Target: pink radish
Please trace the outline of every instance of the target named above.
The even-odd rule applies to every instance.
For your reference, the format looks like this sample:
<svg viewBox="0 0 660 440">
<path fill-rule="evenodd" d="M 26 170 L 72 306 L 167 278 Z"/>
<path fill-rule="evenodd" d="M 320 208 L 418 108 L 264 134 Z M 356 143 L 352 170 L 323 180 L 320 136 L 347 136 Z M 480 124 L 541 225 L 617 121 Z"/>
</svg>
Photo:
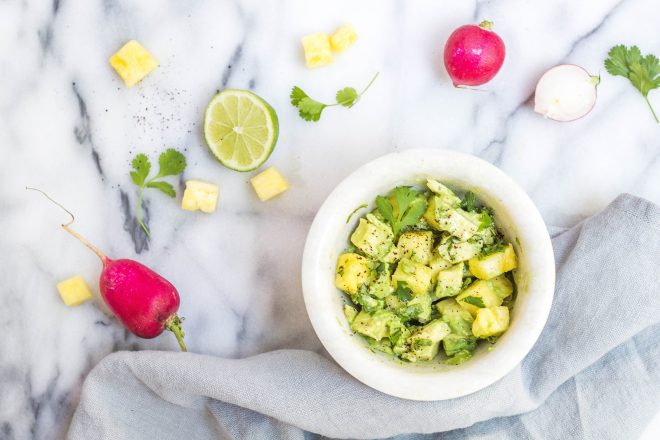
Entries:
<svg viewBox="0 0 660 440">
<path fill-rule="evenodd" d="M 73 214 L 41 190 L 33 188 L 26 188 L 38 191 L 69 214 L 73 220 L 60 226 L 75 237 L 99 257 L 103 265 L 99 281 L 99 287 L 101 295 L 111 311 L 129 331 L 142 338 L 149 339 L 157 337 L 166 329 L 173 331 L 182 351 L 187 351 L 183 338 L 184 334 L 181 324 L 181 320 L 177 314 L 180 302 L 180 297 L 175 287 L 167 280 L 152 270 L 137 261 L 126 259 L 112 260 L 70 227 L 74 220 Z"/>
<path fill-rule="evenodd" d="M 505 59 L 505 45 L 503 41 L 492 29 L 492 22 L 484 21 L 477 25 L 465 25 L 458 28 L 452 33 L 445 44 L 444 53 L 444 64 L 455 87 L 468 86 L 477 86 L 487 83 L 498 73 Z"/>
<path fill-rule="evenodd" d="M 573 121 L 582 117 L 589 113 L 595 105 L 597 94 L 596 90 L 600 80 L 598 76 L 591 75 L 584 69 L 576 65 L 566 64 L 556 66 L 545 72 L 536 85 L 534 111 L 552 120 L 563 122 Z"/>
</svg>

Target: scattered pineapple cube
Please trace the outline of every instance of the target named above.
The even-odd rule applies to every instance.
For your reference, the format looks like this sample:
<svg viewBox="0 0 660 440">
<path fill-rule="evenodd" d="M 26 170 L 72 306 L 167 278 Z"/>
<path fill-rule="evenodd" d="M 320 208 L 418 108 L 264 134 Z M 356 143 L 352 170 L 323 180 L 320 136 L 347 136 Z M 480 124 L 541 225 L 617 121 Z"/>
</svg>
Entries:
<svg viewBox="0 0 660 440">
<path fill-rule="evenodd" d="M 211 213 L 216 210 L 219 191 L 218 185 L 195 180 L 186 180 L 186 185 L 181 204 L 182 209 L 191 211 L 200 210 L 206 213 Z"/>
<path fill-rule="evenodd" d="M 251 183 L 257 195 L 261 201 L 266 201 L 288 190 L 289 186 L 288 183 L 275 167 L 271 167 L 251 178 Z"/>
<path fill-rule="evenodd" d="M 320 31 L 306 36 L 302 38 L 302 43 L 304 50 L 306 65 L 309 68 L 314 68 L 330 64 L 333 60 L 329 35 Z"/>
<path fill-rule="evenodd" d="M 352 25 L 347 24 L 337 29 L 335 33 L 330 37 L 330 42 L 332 50 L 338 53 L 342 52 L 356 42 L 358 38 L 358 36 L 354 29 Z"/>
<path fill-rule="evenodd" d="M 77 306 L 93 298 L 93 296 L 89 288 L 84 279 L 80 276 L 75 276 L 59 282 L 56 286 L 62 300 L 66 306 Z"/>
<path fill-rule="evenodd" d="M 503 306 L 496 306 L 494 307 L 482 308 L 478 310 L 474 321 L 472 325 L 472 330 L 475 337 L 482 338 L 486 338 L 492 336 L 497 336 L 503 333 L 509 326 L 509 311 L 507 307 Z"/>
<path fill-rule="evenodd" d="M 503 250 L 481 258 L 476 257 L 469 260 L 469 266 L 470 272 L 480 279 L 490 279 L 517 268 L 518 263 L 516 255 L 512 245 L 508 244 Z"/>
<path fill-rule="evenodd" d="M 140 81 L 158 66 L 158 62 L 144 47 L 134 40 L 130 40 L 108 60 L 112 66 L 125 83 L 127 87 L 131 87 Z"/>
</svg>

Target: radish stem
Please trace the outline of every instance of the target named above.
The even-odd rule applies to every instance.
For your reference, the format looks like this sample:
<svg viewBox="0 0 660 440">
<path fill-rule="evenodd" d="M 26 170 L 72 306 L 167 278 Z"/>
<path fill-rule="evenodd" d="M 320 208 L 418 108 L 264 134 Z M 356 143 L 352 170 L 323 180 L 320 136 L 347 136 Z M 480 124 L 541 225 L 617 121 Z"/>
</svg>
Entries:
<svg viewBox="0 0 660 440">
<path fill-rule="evenodd" d="M 173 332 L 182 351 L 187 353 L 187 349 L 183 339 L 185 335 L 182 326 L 182 321 L 180 317 L 175 313 L 166 323 L 165 325 L 167 329 Z"/>
</svg>

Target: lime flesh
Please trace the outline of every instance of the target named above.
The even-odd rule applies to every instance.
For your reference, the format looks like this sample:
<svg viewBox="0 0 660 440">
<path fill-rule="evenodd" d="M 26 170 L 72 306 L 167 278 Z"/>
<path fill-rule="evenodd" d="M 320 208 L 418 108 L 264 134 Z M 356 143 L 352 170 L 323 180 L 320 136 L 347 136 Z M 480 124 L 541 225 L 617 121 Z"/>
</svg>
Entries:
<svg viewBox="0 0 660 440">
<path fill-rule="evenodd" d="M 254 93 L 243 90 L 227 89 L 214 96 L 205 110 L 204 131 L 206 142 L 214 156 L 225 166 L 233 170 L 244 172 L 256 169 L 266 161 L 272 152 L 277 141 L 279 128 L 277 115 L 273 108 L 265 101 Z"/>
</svg>

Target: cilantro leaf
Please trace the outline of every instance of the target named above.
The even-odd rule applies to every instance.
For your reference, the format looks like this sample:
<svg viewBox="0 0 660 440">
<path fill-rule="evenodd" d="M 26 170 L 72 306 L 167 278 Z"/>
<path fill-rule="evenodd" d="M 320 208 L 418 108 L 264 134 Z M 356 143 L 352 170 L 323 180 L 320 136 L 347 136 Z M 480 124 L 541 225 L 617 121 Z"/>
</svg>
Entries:
<svg viewBox="0 0 660 440">
<path fill-rule="evenodd" d="M 291 104 L 296 107 L 297 107 L 300 100 L 308 96 L 302 89 L 295 85 L 292 89 L 290 96 Z"/>
<path fill-rule="evenodd" d="M 306 121 L 313 121 L 315 122 L 319 120 L 323 111 L 326 107 L 343 106 L 350 109 L 363 95 L 373 83 L 380 73 L 376 73 L 367 86 L 363 91 L 359 93 L 352 87 L 346 87 L 340 90 L 336 94 L 336 102 L 331 104 L 325 104 L 311 98 L 298 86 L 293 87 L 290 94 L 290 101 L 292 105 L 298 109 L 299 116 Z"/>
<path fill-rule="evenodd" d="M 141 186 L 143 185 L 149 173 L 151 168 L 151 164 L 148 157 L 144 154 L 139 154 L 132 160 L 132 166 L 134 170 L 130 172 L 131 179 L 136 185 Z"/>
<path fill-rule="evenodd" d="M 469 191 L 467 191 L 461 203 L 460 207 L 466 211 L 472 212 L 476 211 L 476 196 L 473 192 Z"/>
<path fill-rule="evenodd" d="M 376 200 L 376 205 L 378 210 L 385 220 L 389 223 L 396 238 L 402 230 L 419 222 L 421 217 L 427 209 L 427 205 L 426 198 L 420 193 L 409 187 L 402 186 L 394 189 L 391 193 L 391 197 L 387 198 L 379 195 Z"/>
<path fill-rule="evenodd" d="M 327 107 L 327 105 L 312 99 L 313 98 L 305 97 L 299 101 L 297 106 L 299 110 L 299 115 L 307 121 L 319 121 L 322 111 Z"/>
<path fill-rule="evenodd" d="M 394 294 L 401 302 L 407 302 L 411 300 L 413 296 L 410 288 L 408 288 L 407 283 L 402 281 L 398 281 L 396 291 L 395 289 Z"/>
<path fill-rule="evenodd" d="M 482 231 L 489 228 L 493 226 L 494 224 L 493 218 L 488 210 L 484 209 L 482 213 L 481 212 L 480 223 L 478 230 Z"/>
<path fill-rule="evenodd" d="M 169 183 L 165 181 L 149 181 L 146 186 L 149 188 L 154 188 L 159 190 L 167 195 L 172 198 L 176 197 L 176 192 L 173 186 Z"/>
<path fill-rule="evenodd" d="M 337 103 L 345 107 L 349 108 L 353 106 L 359 98 L 359 96 L 357 92 L 354 88 L 350 87 L 346 87 L 338 91 L 336 95 L 336 99 Z"/>
<path fill-rule="evenodd" d="M 181 173 L 186 168 L 186 161 L 184 155 L 175 149 L 169 149 L 159 155 L 159 173 L 154 179 L 161 177 L 177 175 Z"/>
<path fill-rule="evenodd" d="M 177 175 L 181 173 L 186 167 L 186 163 L 185 156 L 180 152 L 174 149 L 168 149 L 159 156 L 159 171 L 157 175 L 150 179 L 148 177 L 151 170 L 151 164 L 149 159 L 146 155 L 141 153 L 135 156 L 131 164 L 133 169 L 130 173 L 131 179 L 135 185 L 139 187 L 139 194 L 137 204 L 136 220 L 142 228 L 147 236 L 150 237 L 149 230 L 142 220 L 142 204 L 144 191 L 147 187 L 157 189 L 172 198 L 176 196 L 176 192 L 173 186 L 169 183 L 165 181 L 156 179 L 168 176 Z"/>
<path fill-rule="evenodd" d="M 418 350 L 423 347 L 427 346 L 431 346 L 433 343 L 433 341 L 429 339 L 423 338 L 414 341 L 412 345 L 412 349 L 414 350 Z"/>
<path fill-rule="evenodd" d="M 631 83 L 642 95 L 650 109 L 656 122 L 660 123 L 660 121 L 648 99 L 648 93 L 652 90 L 660 88 L 660 63 L 657 57 L 651 54 L 643 56 L 637 46 L 633 46 L 628 49 L 625 45 L 618 45 L 611 48 L 605 61 L 605 69 L 612 75 L 626 77 Z"/>
<path fill-rule="evenodd" d="M 482 298 L 480 297 L 472 296 L 468 296 L 460 300 L 462 301 L 480 308 L 485 308 L 485 305 Z"/>
</svg>

